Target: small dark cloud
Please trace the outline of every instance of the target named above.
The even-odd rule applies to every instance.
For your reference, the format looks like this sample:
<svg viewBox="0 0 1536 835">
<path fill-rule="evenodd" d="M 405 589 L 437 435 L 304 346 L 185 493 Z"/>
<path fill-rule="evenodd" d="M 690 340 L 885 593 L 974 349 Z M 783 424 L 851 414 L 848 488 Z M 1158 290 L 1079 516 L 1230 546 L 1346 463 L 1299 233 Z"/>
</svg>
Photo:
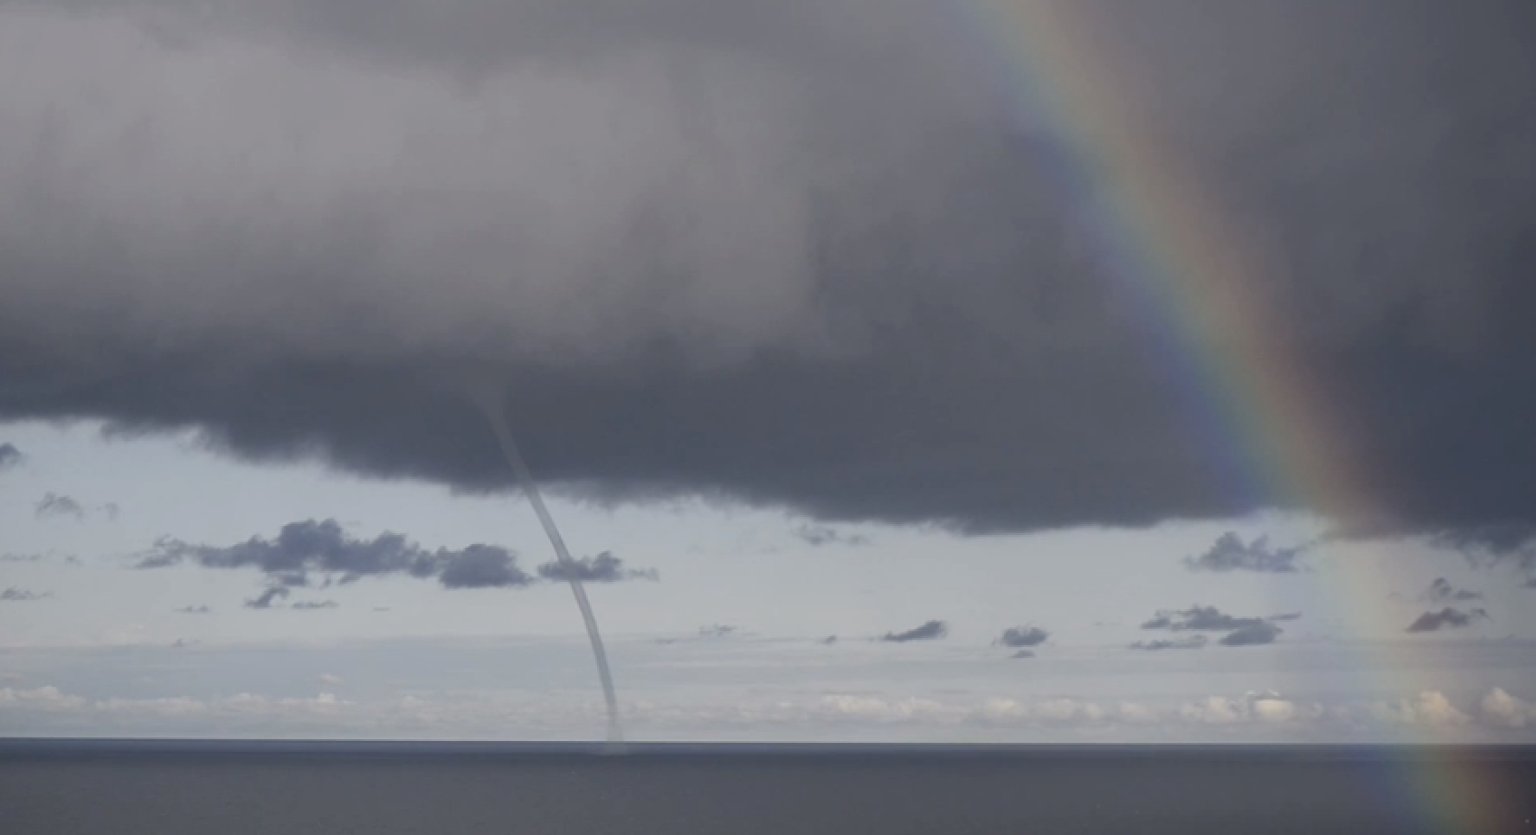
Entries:
<svg viewBox="0 0 1536 835">
<path fill-rule="evenodd" d="M 333 609 L 338 607 L 339 605 L 336 601 L 327 599 L 319 601 L 299 601 L 292 604 L 290 608 L 297 610 L 314 610 Z"/>
<path fill-rule="evenodd" d="M 699 627 L 698 634 L 700 638 L 723 638 L 731 635 L 738 631 L 738 627 L 734 625 L 722 624 L 714 624 L 712 625 Z"/>
<path fill-rule="evenodd" d="M 1434 604 L 1479 600 L 1483 598 L 1483 593 L 1454 587 L 1449 581 L 1442 577 L 1435 579 L 1420 597 L 1423 601 Z"/>
<path fill-rule="evenodd" d="M 1459 628 L 1468 626 L 1475 620 L 1488 618 L 1486 611 L 1481 608 L 1475 608 L 1465 612 L 1451 607 L 1444 607 L 1439 612 L 1431 611 L 1424 612 L 1406 628 L 1406 632 L 1415 633 L 1437 631 L 1443 628 Z"/>
<path fill-rule="evenodd" d="M 0 601 L 11 602 L 22 602 L 39 600 L 52 597 L 52 592 L 45 592 L 39 593 L 16 587 L 6 587 L 0 594 Z"/>
<path fill-rule="evenodd" d="M 524 586 L 532 581 L 531 577 L 517 566 L 515 555 L 502 547 L 487 545 L 473 545 L 460 551 L 439 557 L 441 564 L 439 580 L 444 587 L 452 589 Z"/>
<path fill-rule="evenodd" d="M 1264 622 L 1262 618 L 1233 616 L 1222 612 L 1213 606 L 1201 606 L 1197 605 L 1185 610 L 1161 610 L 1151 619 L 1142 623 L 1141 629 L 1168 629 L 1176 631 L 1190 630 L 1199 631 L 1224 631 L 1242 628 Z"/>
<path fill-rule="evenodd" d="M 179 613 L 188 614 L 207 614 L 212 612 L 211 608 L 206 605 L 186 605 L 173 610 Z"/>
<path fill-rule="evenodd" d="M 181 638 L 178 638 L 170 645 L 174 648 L 180 649 L 195 646 L 201 643 L 200 641 L 194 639 L 190 640 Z"/>
<path fill-rule="evenodd" d="M 838 643 L 838 636 L 834 634 L 833 635 L 829 635 L 819 640 L 820 644 L 829 646 Z"/>
<path fill-rule="evenodd" d="M 856 533 L 847 533 L 826 525 L 804 523 L 795 529 L 795 535 L 802 541 L 813 546 L 833 545 L 860 546 L 869 544 L 869 537 Z"/>
<path fill-rule="evenodd" d="M 66 516 L 71 516 L 78 520 L 84 519 L 86 513 L 84 507 L 76 500 L 66 495 L 48 492 L 34 505 L 34 514 L 36 518 L 56 518 Z"/>
<path fill-rule="evenodd" d="M 1012 654 L 1011 657 L 1015 659 L 1029 659 L 1037 657 L 1034 651 L 1027 649 L 1020 649 Z"/>
<path fill-rule="evenodd" d="M 1035 647 L 1045 642 L 1050 637 L 1050 632 L 1041 628 L 1032 626 L 1020 626 L 1006 629 L 997 641 L 1004 646 L 1013 648 L 1028 647 Z"/>
<path fill-rule="evenodd" d="M 537 571 L 540 576 L 548 580 L 567 581 L 573 576 L 584 582 L 616 582 L 624 580 L 659 580 L 659 573 L 654 569 L 624 569 L 622 560 L 605 550 L 594 557 L 573 559 L 568 563 L 552 561 L 539 565 Z"/>
<path fill-rule="evenodd" d="M 930 620 L 917 627 L 901 632 L 888 632 L 880 638 L 881 641 L 897 643 L 924 640 L 934 640 L 943 638 L 948 634 L 947 624 L 940 620 Z"/>
<path fill-rule="evenodd" d="M 1219 643 L 1225 646 L 1245 646 L 1267 644 L 1272 643 L 1283 631 L 1280 627 L 1266 621 L 1259 621 L 1239 628 L 1222 637 Z"/>
<path fill-rule="evenodd" d="M 120 505 L 115 502 L 107 502 L 97 506 L 96 510 L 107 517 L 110 520 L 114 521 L 118 519 L 121 511 Z"/>
<path fill-rule="evenodd" d="M 0 443 L 0 473 L 18 466 L 24 461 L 25 457 L 17 447 L 10 443 Z"/>
<path fill-rule="evenodd" d="M 13 553 L 0 554 L 0 563 L 25 563 L 40 562 L 47 559 L 47 555 L 40 553 L 29 553 L 25 554 Z"/>
<path fill-rule="evenodd" d="M 1186 557 L 1184 563 L 1189 570 L 1219 572 L 1242 571 L 1269 573 L 1294 573 L 1301 569 L 1296 562 L 1304 550 L 1302 546 L 1287 548 L 1275 548 L 1270 546 L 1266 537 L 1261 536 L 1246 544 L 1236 533 L 1228 532 L 1221 535 L 1206 552 L 1198 556 Z"/>
<path fill-rule="evenodd" d="M 1209 640 L 1203 635 L 1196 634 L 1172 639 L 1160 639 L 1148 641 L 1139 641 L 1129 645 L 1130 649 L 1149 651 L 1155 651 L 1177 649 L 1198 649 L 1204 647 Z"/>
<path fill-rule="evenodd" d="M 1267 619 L 1272 622 L 1285 622 L 1299 620 L 1303 614 L 1299 611 L 1296 612 L 1282 613 L 1269 616 Z"/>
<path fill-rule="evenodd" d="M 272 586 L 264 590 L 258 597 L 246 600 L 244 604 L 246 608 L 261 609 L 270 609 L 274 601 L 288 596 L 290 592 L 288 588 L 281 586 Z"/>
</svg>

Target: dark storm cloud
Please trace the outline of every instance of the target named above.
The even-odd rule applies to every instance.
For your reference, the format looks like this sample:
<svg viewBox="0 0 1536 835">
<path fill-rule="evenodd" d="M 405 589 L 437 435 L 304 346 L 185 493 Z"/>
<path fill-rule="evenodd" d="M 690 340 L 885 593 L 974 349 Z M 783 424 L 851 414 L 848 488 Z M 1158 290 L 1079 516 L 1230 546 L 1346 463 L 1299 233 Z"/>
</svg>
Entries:
<svg viewBox="0 0 1536 835">
<path fill-rule="evenodd" d="M 1160 610 L 1150 619 L 1141 624 L 1142 629 L 1159 629 L 1207 631 L 1222 631 L 1242 628 L 1264 623 L 1265 619 L 1253 617 L 1237 617 L 1224 613 L 1212 606 L 1196 606 L 1183 610 Z"/>
<path fill-rule="evenodd" d="M 607 499 L 690 492 L 790 505 L 825 519 L 933 520 L 981 531 L 1235 515 L 1276 500 L 1231 468 L 1252 440 L 1191 413 L 1189 364 L 1163 349 L 1182 313 L 1160 320 L 1166 273 L 1193 269 L 1178 241 L 1206 235 L 1221 252 L 1252 251 L 1263 266 L 1214 275 L 1216 297 L 1255 300 L 1256 315 L 1218 324 L 1204 347 L 1242 364 L 1245 335 L 1264 335 L 1321 403 L 1345 472 L 1364 473 L 1396 530 L 1428 532 L 1536 522 L 1536 330 L 1530 327 L 1536 256 L 1536 18 L 1525 3 L 1426 4 L 1406 12 L 1394 0 L 1020 4 L 1021 14 L 1069 13 L 1089 36 L 1063 50 L 1103 67 L 1125 95 L 1098 88 L 1060 112 L 1109 111 L 1133 121 L 1135 146 L 1182 177 L 1180 195 L 1207 193 L 1212 209 L 1151 253 L 1102 239 L 1103 230 L 1165 219 L 1106 217 L 1125 203 L 1112 167 L 1074 173 L 1074 162 L 1123 143 L 1029 109 L 1019 89 L 1075 89 L 1058 78 L 1013 79 L 955 8 L 912 0 L 456 0 L 434 5 L 333 0 L 0 4 L 0 380 L 0 419 L 105 417 L 117 432 L 199 427 L 213 447 L 252 461 L 314 456 L 357 474 L 431 479 L 469 490 L 511 486 L 490 434 L 455 382 L 466 368 L 505 387 L 517 433 L 538 476 Z"/>
<path fill-rule="evenodd" d="M 1266 644 L 1272 643 L 1284 631 L 1279 627 L 1267 621 L 1262 621 L 1255 623 L 1247 624 L 1220 638 L 1219 643 L 1225 646 L 1244 646 Z"/>
<path fill-rule="evenodd" d="M 625 569 L 621 559 L 606 551 L 593 556 L 573 559 L 569 565 L 556 561 L 545 562 L 537 567 L 538 576 L 551 580 L 567 581 L 573 576 L 585 582 L 615 582 L 625 580 L 659 580 L 659 573 L 654 569 Z"/>
<path fill-rule="evenodd" d="M 1423 601 L 1435 604 L 1476 600 L 1483 599 L 1483 594 L 1472 590 L 1456 588 L 1445 578 L 1441 577 L 1435 579 L 1420 597 Z"/>
<path fill-rule="evenodd" d="M 1435 631 L 1445 628 L 1457 628 L 1469 626 L 1477 619 L 1486 619 L 1488 615 L 1484 609 L 1476 608 L 1464 611 L 1451 607 L 1445 607 L 1438 611 L 1428 611 L 1423 613 L 1408 626 L 1405 631 L 1412 633 Z"/>
<path fill-rule="evenodd" d="M 1207 551 L 1200 555 L 1184 558 L 1185 566 L 1193 571 L 1227 572 L 1232 571 L 1247 571 L 1269 573 L 1291 573 L 1299 571 L 1297 560 L 1303 551 L 1302 547 L 1282 548 L 1273 548 L 1268 543 L 1267 537 L 1261 536 L 1246 544 L 1236 533 L 1229 532 L 1220 536 Z"/>
<path fill-rule="evenodd" d="M 84 507 L 76 500 L 69 496 L 52 492 L 48 492 L 34 504 L 34 516 L 39 519 L 63 517 L 68 516 L 82 521 L 86 514 Z"/>
<path fill-rule="evenodd" d="M 447 589 L 526 586 L 535 580 L 517 565 L 517 554 L 499 546 L 477 543 L 461 549 L 427 549 L 401 535 L 387 531 L 371 539 L 350 537 L 335 519 L 298 521 L 283 526 L 275 538 L 254 537 L 230 546 L 199 545 L 168 538 L 160 539 L 151 550 L 138 556 L 134 566 L 143 569 L 165 568 L 187 562 L 205 567 L 230 569 L 253 568 L 264 574 L 269 593 L 279 588 L 285 597 L 289 588 L 352 582 L 365 577 L 401 574 L 419 578 L 435 578 Z M 599 582 L 659 578 L 654 569 L 629 569 L 608 551 L 595 558 L 576 560 L 584 580 Z M 565 579 L 552 563 L 540 567 L 539 573 L 548 579 Z M 264 595 L 258 608 L 268 608 L 273 598 Z M 325 579 L 313 583 L 315 574 Z"/>
<path fill-rule="evenodd" d="M 1130 649 L 1149 651 L 1155 651 L 1175 649 L 1198 649 L 1203 647 L 1209 642 L 1205 635 L 1196 634 L 1178 638 L 1168 639 L 1159 639 L 1148 641 L 1139 641 L 1129 645 Z"/>
<path fill-rule="evenodd" d="M 10 443 L 0 443 L 0 472 L 19 466 L 24 459 L 24 456 L 18 448 Z"/>
<path fill-rule="evenodd" d="M 0 601 L 7 602 L 22 602 L 39 600 L 52 597 L 51 591 L 39 593 L 16 587 L 8 587 L 0 591 Z"/>
<path fill-rule="evenodd" d="M 1009 627 L 1002 634 L 998 640 L 1002 645 L 1015 648 L 1024 647 L 1033 647 L 1043 643 L 1049 638 L 1050 632 L 1042 628 L 1031 626 Z"/>
<path fill-rule="evenodd" d="M 881 641 L 897 643 L 924 640 L 934 640 L 944 638 L 948 632 L 946 622 L 939 620 L 930 620 L 914 628 L 900 632 L 888 632 L 880 638 Z"/>
</svg>

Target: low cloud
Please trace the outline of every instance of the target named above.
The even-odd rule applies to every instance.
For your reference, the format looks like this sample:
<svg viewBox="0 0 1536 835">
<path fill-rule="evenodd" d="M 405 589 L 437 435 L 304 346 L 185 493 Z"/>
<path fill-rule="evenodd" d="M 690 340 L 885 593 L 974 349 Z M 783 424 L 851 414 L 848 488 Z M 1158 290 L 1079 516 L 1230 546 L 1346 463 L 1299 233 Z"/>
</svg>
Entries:
<svg viewBox="0 0 1536 835">
<path fill-rule="evenodd" d="M 1159 639 L 1147 641 L 1140 641 L 1130 644 L 1128 648 L 1136 650 L 1153 651 L 1181 649 L 1201 649 L 1209 642 L 1205 635 L 1196 634 L 1178 638 L 1168 639 Z"/>
<path fill-rule="evenodd" d="M 806 523 L 799 526 L 795 531 L 796 537 L 808 544 L 814 546 L 833 545 L 856 546 L 868 545 L 870 541 L 868 537 L 857 533 L 846 533 L 830 526 Z"/>
<path fill-rule="evenodd" d="M 244 604 L 245 607 L 255 609 L 271 609 L 274 601 L 287 597 L 290 593 L 288 588 L 281 586 L 273 586 L 268 588 L 255 598 L 247 599 Z"/>
<path fill-rule="evenodd" d="M 997 641 L 1004 646 L 1013 648 L 1034 647 L 1045 642 L 1050 637 L 1050 632 L 1042 628 L 1031 626 L 1020 626 L 1006 629 Z"/>
<path fill-rule="evenodd" d="M 1020 649 L 1012 654 L 1011 657 L 1015 659 L 1028 659 L 1035 658 L 1036 654 L 1033 650 L 1027 649 Z"/>
<path fill-rule="evenodd" d="M 211 608 L 206 605 L 186 605 L 173 610 L 178 613 L 189 614 L 208 614 L 212 612 Z"/>
<path fill-rule="evenodd" d="M 349 583 L 367 577 L 401 574 L 423 579 L 435 577 L 444 588 L 455 589 L 527 586 L 536 579 L 518 566 L 516 553 L 503 547 L 477 543 L 461 549 L 427 549 L 397 533 L 385 532 L 371 539 L 350 537 L 335 519 L 298 521 L 283 526 L 275 538 L 253 537 L 244 542 L 222 547 L 189 543 L 165 537 L 137 558 L 136 568 L 154 569 L 189 563 L 211 568 L 254 568 L 265 575 L 271 587 L 311 587 L 313 575 L 322 575 L 322 587 L 332 582 Z M 635 579 L 659 579 L 655 570 L 627 569 L 618 558 L 607 552 L 575 561 L 581 579 L 595 583 Z M 566 569 L 555 562 L 539 567 L 539 574 L 548 579 L 566 579 Z"/>
<path fill-rule="evenodd" d="M 1498 727 L 1511 728 L 1522 728 L 1529 724 L 1536 724 L 1536 704 L 1513 696 L 1501 688 L 1494 688 L 1484 695 L 1479 704 L 1479 712 L 1484 722 Z"/>
<path fill-rule="evenodd" d="M 447 589 L 509 587 L 525 586 L 532 582 L 532 578 L 516 565 L 516 555 L 502 547 L 487 545 L 473 545 L 459 552 L 439 552 L 438 560 L 441 565 L 438 575 L 439 582 Z"/>
<path fill-rule="evenodd" d="M 1192 630 L 1197 631 L 1223 631 L 1241 628 L 1264 622 L 1263 618 L 1249 617 L 1238 617 L 1226 614 L 1212 606 L 1203 606 L 1195 605 L 1188 609 L 1180 610 L 1160 610 L 1150 619 L 1141 624 L 1141 629 L 1168 629 L 1176 631 Z"/>
<path fill-rule="evenodd" d="M 888 632 L 880 638 L 881 641 L 902 643 L 913 641 L 942 639 L 948 634 L 947 624 L 940 620 L 930 620 L 921 625 L 902 632 Z"/>
<path fill-rule="evenodd" d="M 654 569 L 624 569 L 622 560 L 605 550 L 594 557 L 576 558 L 567 563 L 552 561 L 539 565 L 537 569 L 539 576 L 549 580 L 568 581 L 573 575 L 584 582 L 616 582 L 626 580 L 659 580 L 659 573 Z"/>
<path fill-rule="evenodd" d="M 1405 631 L 1415 633 L 1436 631 L 1446 628 L 1461 628 L 1471 625 L 1476 619 L 1488 619 L 1486 611 L 1481 608 L 1475 608 L 1465 612 L 1452 607 L 1445 607 L 1438 611 L 1426 611 L 1412 622 Z"/>
<path fill-rule="evenodd" d="M 1298 619 L 1301 613 L 1284 613 L 1267 618 L 1232 616 L 1212 606 L 1195 605 L 1185 610 L 1160 610 L 1150 619 L 1141 624 L 1141 629 L 1164 629 L 1173 631 L 1228 632 L 1218 642 L 1225 646 L 1245 646 L 1271 643 L 1284 631 L 1272 621 L 1286 621 Z M 1197 648 L 1187 641 L 1182 645 L 1154 641 L 1132 646 L 1139 649 Z"/>
<path fill-rule="evenodd" d="M 1225 646 L 1246 646 L 1266 644 L 1272 643 L 1284 631 L 1279 627 L 1266 621 L 1247 625 L 1231 632 L 1221 638 L 1219 643 Z"/>
<path fill-rule="evenodd" d="M 25 457 L 17 447 L 10 443 L 0 443 L 0 473 L 18 466 L 25 460 Z"/>
<path fill-rule="evenodd" d="M 86 514 L 85 508 L 76 500 L 69 496 L 48 491 L 34 506 L 34 516 L 39 519 L 56 518 L 69 516 L 82 521 Z"/>
<path fill-rule="evenodd" d="M 37 592 L 13 586 L 0 591 L 0 601 L 9 602 L 23 602 L 40 600 L 52 597 L 52 592 Z"/>
<path fill-rule="evenodd" d="M 1435 579 L 1420 597 L 1423 601 L 1434 604 L 1479 600 L 1485 597 L 1482 593 L 1465 589 L 1455 588 L 1446 578 L 1440 577 Z"/>
<path fill-rule="evenodd" d="M 1229 532 L 1221 535 L 1206 552 L 1198 556 L 1186 557 L 1184 562 L 1188 570 L 1218 572 L 1245 571 L 1267 573 L 1295 573 L 1302 569 L 1297 562 L 1304 550 L 1303 546 L 1287 548 L 1274 548 L 1269 545 L 1267 537 L 1261 536 L 1245 544 L 1236 533 Z"/>
<path fill-rule="evenodd" d="M 327 599 L 320 601 L 299 601 L 292 604 L 291 608 L 295 610 L 314 610 L 333 609 L 338 607 L 339 605 L 336 601 Z"/>
</svg>

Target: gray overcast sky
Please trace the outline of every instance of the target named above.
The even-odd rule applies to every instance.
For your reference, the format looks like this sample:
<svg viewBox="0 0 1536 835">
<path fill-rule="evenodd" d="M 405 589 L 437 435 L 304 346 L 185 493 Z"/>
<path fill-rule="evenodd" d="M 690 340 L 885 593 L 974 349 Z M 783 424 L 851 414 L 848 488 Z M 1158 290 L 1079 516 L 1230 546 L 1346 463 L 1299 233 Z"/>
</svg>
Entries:
<svg viewBox="0 0 1536 835">
<path fill-rule="evenodd" d="M 490 431 L 476 398 L 504 409 L 586 570 L 634 724 L 656 735 L 850 734 L 1135 737 L 1169 717 L 1181 733 L 1397 736 L 1530 732 L 1536 565 L 1536 283 L 1535 17 L 1528 3 L 1303 2 L 902 0 L 451 0 L 442 4 L 245 0 L 0 3 L 0 244 L 0 732 L 194 733 L 245 721 L 254 733 L 586 734 L 592 725 L 571 643 L 579 621 Z M 1013 626 L 1050 632 L 1027 658 L 992 643 Z"/>
</svg>

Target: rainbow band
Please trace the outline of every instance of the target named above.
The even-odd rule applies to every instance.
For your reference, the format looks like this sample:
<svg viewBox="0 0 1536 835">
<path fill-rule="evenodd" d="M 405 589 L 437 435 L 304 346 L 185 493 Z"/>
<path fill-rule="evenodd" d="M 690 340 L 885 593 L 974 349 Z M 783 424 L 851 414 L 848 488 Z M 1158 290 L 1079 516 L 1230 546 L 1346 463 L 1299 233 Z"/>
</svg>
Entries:
<svg viewBox="0 0 1536 835">
<path fill-rule="evenodd" d="M 1148 330 L 1185 401 L 1192 422 L 1229 487 L 1255 491 L 1254 503 L 1315 511 L 1346 531 L 1390 530 L 1388 510 L 1375 499 L 1368 465 L 1348 443 L 1326 392 L 1301 364 L 1274 306 L 1264 298 L 1274 267 L 1173 149 L 1149 130 L 1134 105 L 1156 97 L 1133 94 L 1135 57 L 1097 31 L 1082 4 L 1067 0 L 971 0 L 959 3 L 969 36 L 983 40 L 992 69 L 1020 118 L 1051 129 L 1060 148 L 1064 191 L 1090 212 L 1099 234 L 1096 244 L 1110 261 L 1112 280 L 1145 311 Z M 1383 787 L 1382 802 L 1403 810 L 1403 822 L 1415 831 L 1487 831 L 1502 804 L 1498 787 L 1483 776 L 1453 768 L 1428 755 L 1393 785 Z M 1393 623 L 1397 615 L 1384 606 L 1386 582 L 1365 567 L 1376 560 L 1342 560 L 1337 566 L 1344 604 L 1336 608 L 1356 626 L 1374 628 Z"/>
</svg>

